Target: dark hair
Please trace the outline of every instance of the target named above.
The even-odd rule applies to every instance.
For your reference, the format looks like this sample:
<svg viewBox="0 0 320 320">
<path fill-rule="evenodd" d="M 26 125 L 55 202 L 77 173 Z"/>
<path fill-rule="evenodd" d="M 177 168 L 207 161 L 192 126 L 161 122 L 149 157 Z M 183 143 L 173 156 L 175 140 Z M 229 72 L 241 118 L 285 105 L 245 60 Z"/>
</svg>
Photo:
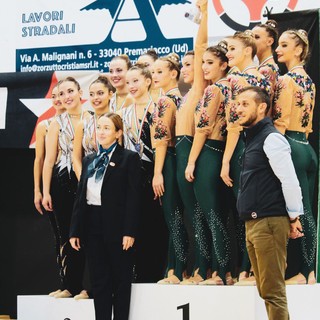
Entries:
<svg viewBox="0 0 320 320">
<path fill-rule="evenodd" d="M 304 63 L 306 63 L 310 55 L 309 50 L 309 45 L 308 34 L 305 30 L 301 29 L 297 30 L 298 29 L 290 29 L 288 30 L 283 32 L 283 34 L 285 33 L 290 35 L 293 40 L 295 40 L 296 46 L 300 46 L 302 47 L 302 51 L 300 57 L 301 61 Z"/>
<path fill-rule="evenodd" d="M 81 90 L 81 88 L 79 82 L 73 77 L 69 77 L 71 76 L 67 77 L 64 79 L 60 81 L 59 82 L 58 84 L 60 85 L 65 82 L 73 82 L 79 91 Z"/>
<path fill-rule="evenodd" d="M 227 53 L 227 43 L 224 39 L 217 44 L 218 45 L 208 47 L 206 50 L 206 52 L 210 52 L 211 53 L 218 58 L 219 58 L 222 63 L 227 62 L 228 64 L 228 59 L 226 55 Z M 227 65 L 226 72 L 226 73 L 229 71 L 230 67 L 228 66 Z"/>
<path fill-rule="evenodd" d="M 159 57 L 155 49 L 148 49 L 146 52 L 141 55 L 142 56 L 146 56 L 146 55 L 152 58 L 154 62 L 155 61 L 159 58 Z"/>
<path fill-rule="evenodd" d="M 129 56 L 125 54 L 121 54 L 121 55 L 116 56 L 110 60 L 112 61 L 119 60 L 119 59 L 124 61 L 126 63 L 127 69 L 130 69 L 132 66 L 131 60 L 130 60 Z"/>
<path fill-rule="evenodd" d="M 272 47 L 273 52 L 275 50 L 277 46 L 278 36 L 277 22 L 274 20 L 268 20 L 264 23 L 262 23 L 255 26 L 256 27 L 264 28 L 268 34 L 268 36 L 272 38 L 274 41 L 271 47 Z"/>
<path fill-rule="evenodd" d="M 250 30 L 249 30 L 242 31 L 238 31 L 232 36 L 228 38 L 235 39 L 236 39 L 242 42 L 245 47 L 251 47 L 252 49 L 252 59 L 254 58 L 257 52 L 257 47 L 255 41 L 254 35 L 252 31 Z"/>
<path fill-rule="evenodd" d="M 190 50 L 186 52 L 184 56 L 189 56 L 190 55 L 194 56 L 195 54 L 194 50 Z"/>
<path fill-rule="evenodd" d="M 150 79 L 151 81 L 150 85 L 149 85 L 148 89 L 149 91 L 151 86 L 152 80 L 152 75 L 149 68 L 148 68 L 146 64 L 137 62 L 134 66 L 133 66 L 127 71 L 132 71 L 136 70 L 140 72 L 140 74 L 144 76 L 146 79 Z"/>
<path fill-rule="evenodd" d="M 116 91 L 114 87 L 112 85 L 108 78 L 105 76 L 100 75 L 98 78 L 91 83 L 89 89 L 93 84 L 98 83 L 100 83 L 104 85 L 109 91 L 114 92 Z"/>
<path fill-rule="evenodd" d="M 168 66 L 170 71 L 172 70 L 176 70 L 177 71 L 177 75 L 176 80 L 179 80 L 180 74 L 180 59 L 178 55 L 175 53 L 173 52 L 165 56 L 159 58 L 158 60 L 164 61 L 168 62 Z"/>
<path fill-rule="evenodd" d="M 266 103 L 267 107 L 266 108 L 265 114 L 267 114 L 270 108 L 270 96 L 266 90 L 256 86 L 249 86 L 239 90 L 239 92 L 238 96 L 242 93 L 249 91 L 254 92 L 255 94 L 254 101 L 258 104 L 262 103 Z"/>
</svg>

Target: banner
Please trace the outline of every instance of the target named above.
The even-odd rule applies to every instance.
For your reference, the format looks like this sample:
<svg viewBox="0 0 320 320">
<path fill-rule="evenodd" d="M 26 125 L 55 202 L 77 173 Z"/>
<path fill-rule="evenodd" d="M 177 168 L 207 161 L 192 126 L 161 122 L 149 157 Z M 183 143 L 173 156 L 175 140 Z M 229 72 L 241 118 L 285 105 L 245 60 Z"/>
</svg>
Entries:
<svg viewBox="0 0 320 320">
<path fill-rule="evenodd" d="M 6 3 L 0 14 L 0 27 L 3 32 L 0 41 L 1 52 L 0 67 L 0 72 L 21 72 L 87 70 L 107 71 L 111 59 L 115 56 L 121 54 L 126 54 L 135 62 L 138 56 L 150 48 L 154 48 L 161 56 L 173 51 L 183 56 L 185 52 L 193 48 L 193 39 L 197 30 L 197 24 L 185 17 L 186 12 L 194 10 L 195 0 L 83 0 L 72 1 L 58 0 L 53 1 L 41 0 L 13 0 Z M 320 7 L 320 0 L 208 0 L 209 10 L 209 38 L 214 40 L 233 33 L 238 30 L 251 28 L 265 18 L 264 14 L 269 12 L 278 13 L 315 8 Z"/>
<path fill-rule="evenodd" d="M 110 59 L 120 54 L 127 54 L 133 62 L 143 53 L 153 47 L 159 55 L 164 55 L 173 51 L 183 56 L 185 52 L 193 48 L 193 36 L 197 27 L 195 23 L 185 17 L 185 13 L 190 9 L 192 1 L 186 0 L 102 0 L 90 1 L 86 0 L 72 1 L 35 1 L 28 0 L 9 5 L 11 20 L 4 17 L 7 22 L 5 29 L 13 33 L 9 41 L 15 43 L 13 48 L 9 48 L 13 57 L 15 57 L 15 67 L 8 71 L 26 72 L 45 71 L 95 70 L 102 72 L 108 71 Z M 12 24 L 12 29 L 7 27 Z"/>
<path fill-rule="evenodd" d="M 83 91 L 83 104 L 85 108 L 90 109 L 91 107 L 88 101 L 89 95 L 89 86 L 98 76 L 98 72 L 90 71 L 73 71 L 69 72 L 43 72 L 21 73 L 0 73 L 0 148 L 25 148 L 34 147 L 35 139 L 35 128 L 38 122 L 51 117 L 55 114 L 51 99 L 51 91 L 53 86 L 59 81 L 69 76 L 76 78 L 80 85 Z"/>
<path fill-rule="evenodd" d="M 235 0 L 231 1 L 227 0 L 209 0 L 209 11 L 210 15 L 209 24 L 209 42 L 213 43 L 224 37 L 232 34 L 236 31 L 243 31 L 247 29 L 252 29 L 255 25 L 266 21 L 268 15 L 273 14 L 284 13 L 309 9 L 320 8 L 320 0 Z"/>
</svg>

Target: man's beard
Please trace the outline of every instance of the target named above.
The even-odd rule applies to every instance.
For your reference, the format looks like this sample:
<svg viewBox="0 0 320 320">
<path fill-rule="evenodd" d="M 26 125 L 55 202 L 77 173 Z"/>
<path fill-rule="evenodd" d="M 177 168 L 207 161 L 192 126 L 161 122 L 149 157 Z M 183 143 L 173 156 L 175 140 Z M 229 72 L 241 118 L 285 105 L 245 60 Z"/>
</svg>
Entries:
<svg viewBox="0 0 320 320">
<path fill-rule="evenodd" d="M 255 113 L 251 115 L 250 118 L 243 123 L 240 124 L 244 127 L 249 127 L 256 121 L 257 117 L 257 113 Z"/>
</svg>

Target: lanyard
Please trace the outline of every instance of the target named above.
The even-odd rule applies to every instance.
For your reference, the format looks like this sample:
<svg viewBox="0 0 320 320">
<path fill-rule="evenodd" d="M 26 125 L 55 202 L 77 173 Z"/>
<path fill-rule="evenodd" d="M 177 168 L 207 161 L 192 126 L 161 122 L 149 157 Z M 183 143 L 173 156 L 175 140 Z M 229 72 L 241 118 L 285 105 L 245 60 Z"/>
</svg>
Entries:
<svg viewBox="0 0 320 320">
<path fill-rule="evenodd" d="M 264 65 L 268 60 L 273 59 L 273 55 L 272 55 L 268 57 L 261 62 L 258 68 L 263 67 L 261 66 L 265 66 Z"/>
<path fill-rule="evenodd" d="M 224 81 L 228 81 L 226 77 L 224 77 L 220 79 L 214 84 L 218 84 Z"/>
<path fill-rule="evenodd" d="M 165 95 L 169 95 L 170 94 L 179 88 L 177 87 L 175 87 L 171 89 L 165 93 Z"/>
<path fill-rule="evenodd" d="M 125 97 L 119 109 L 117 111 L 117 95 L 115 92 L 115 112 L 122 109 L 123 108 L 127 98 L 127 96 Z"/>
<path fill-rule="evenodd" d="M 94 144 L 96 147 L 98 151 L 99 149 L 99 144 L 97 138 L 97 120 L 96 113 L 94 113 L 93 116 L 93 120 L 94 124 L 93 122 L 94 127 L 93 134 Z"/>
<path fill-rule="evenodd" d="M 288 71 L 288 73 L 292 72 L 296 69 L 302 68 L 303 69 L 304 69 L 303 65 L 299 65 L 295 66 Z"/>
<path fill-rule="evenodd" d="M 243 74 L 250 69 L 254 69 L 258 68 L 254 65 L 250 65 L 246 67 L 242 72 Z"/>
<path fill-rule="evenodd" d="M 69 125 L 71 129 L 71 134 L 72 134 L 71 138 L 74 139 L 75 134 L 75 130 L 73 124 L 71 120 L 71 118 L 68 112 L 67 113 L 67 117 Z M 80 122 L 83 118 L 83 108 L 81 111 Z"/>
<path fill-rule="evenodd" d="M 136 143 L 139 143 L 141 137 L 143 125 L 148 111 L 150 106 L 152 102 L 152 99 L 150 99 L 150 100 L 146 106 L 144 110 L 144 113 L 140 124 L 139 126 L 139 122 L 136 109 L 136 104 L 134 104 L 134 121 L 135 129 L 137 137 L 137 139 Z"/>
</svg>

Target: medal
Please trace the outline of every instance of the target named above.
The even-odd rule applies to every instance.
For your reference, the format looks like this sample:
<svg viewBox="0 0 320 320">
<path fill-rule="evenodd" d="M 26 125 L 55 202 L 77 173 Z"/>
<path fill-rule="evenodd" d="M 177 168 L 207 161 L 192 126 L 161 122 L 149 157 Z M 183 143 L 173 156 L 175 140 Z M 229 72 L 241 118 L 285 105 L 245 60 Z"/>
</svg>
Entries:
<svg viewBox="0 0 320 320">
<path fill-rule="evenodd" d="M 139 152 L 140 157 L 142 157 L 143 151 L 143 145 L 140 141 L 140 143 L 136 143 L 135 145 L 135 149 L 137 152 L 138 154 Z"/>
<path fill-rule="evenodd" d="M 140 155 L 141 148 L 140 144 L 136 143 L 138 144 L 135 144 L 135 149 Z"/>
<path fill-rule="evenodd" d="M 134 122 L 136 134 L 137 138 L 136 137 L 136 142 L 134 146 L 138 154 L 139 152 L 140 157 L 142 157 L 143 153 L 143 143 L 141 139 L 141 136 L 144 122 L 146 118 L 148 110 L 152 102 L 151 98 L 147 106 L 145 107 L 144 112 L 140 125 L 139 126 L 139 122 L 136 109 L 136 105 L 134 105 L 134 114 L 135 122 Z"/>
</svg>

